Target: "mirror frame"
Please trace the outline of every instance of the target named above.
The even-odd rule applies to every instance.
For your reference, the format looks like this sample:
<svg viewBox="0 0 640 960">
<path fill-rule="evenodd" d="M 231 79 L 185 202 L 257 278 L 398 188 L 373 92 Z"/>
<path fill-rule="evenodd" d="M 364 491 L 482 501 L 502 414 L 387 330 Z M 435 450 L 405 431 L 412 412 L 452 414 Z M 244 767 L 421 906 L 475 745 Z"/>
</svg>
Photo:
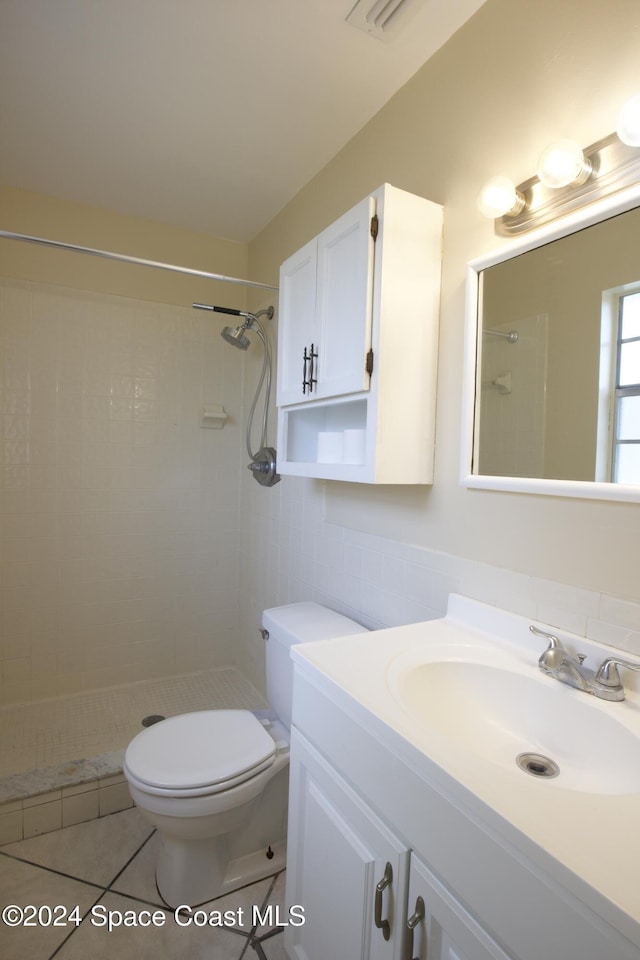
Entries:
<svg viewBox="0 0 640 960">
<path fill-rule="evenodd" d="M 529 233 L 527 237 L 502 246 L 468 263 L 466 270 L 465 337 L 464 348 L 461 473 L 460 482 L 463 487 L 488 490 L 614 501 L 640 502 L 640 486 L 593 481 L 578 481 L 484 475 L 473 473 L 473 450 L 477 441 L 476 400 L 478 337 L 481 324 L 479 296 L 481 271 L 624 212 L 640 206 L 640 182 Z"/>
</svg>

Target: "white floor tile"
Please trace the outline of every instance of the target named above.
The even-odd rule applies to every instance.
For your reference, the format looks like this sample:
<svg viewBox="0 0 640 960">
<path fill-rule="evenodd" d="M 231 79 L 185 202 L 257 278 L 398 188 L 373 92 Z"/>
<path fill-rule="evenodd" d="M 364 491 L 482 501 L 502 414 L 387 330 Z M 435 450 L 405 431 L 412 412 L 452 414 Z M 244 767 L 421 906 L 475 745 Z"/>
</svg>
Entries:
<svg viewBox="0 0 640 960">
<path fill-rule="evenodd" d="M 284 949 L 282 932 L 275 935 L 259 941 L 254 950 L 260 960 L 290 960 Z M 260 953 L 262 950 L 262 957 Z"/>
<path fill-rule="evenodd" d="M 0 854 L 0 904 L 2 909 L 11 904 L 22 906 L 49 907 L 63 906 L 70 912 L 78 904 L 81 917 L 101 895 L 100 889 L 5 856 Z M 67 922 L 67 926 L 54 926 L 48 922 L 46 911 L 42 916 L 43 922 L 34 927 L 9 927 L 4 923 L 0 923 L 0 956 L 5 960 L 48 960 L 60 944 L 75 930 L 75 926 Z M 62 911 L 55 911 L 54 916 L 58 923 L 63 923 Z"/>
<path fill-rule="evenodd" d="M 248 933 L 252 931 L 254 924 L 254 908 L 260 908 L 264 903 L 272 883 L 272 878 L 268 878 L 245 887 L 205 904 L 202 909 L 210 910 L 232 911 L 239 919 L 238 927 Z"/>
<path fill-rule="evenodd" d="M 271 883 L 271 888 L 265 902 L 262 906 L 261 917 L 266 921 L 256 927 L 255 935 L 258 939 L 266 934 L 278 924 L 284 923 L 287 919 L 285 909 L 285 878 L 286 874 L 283 870 Z"/>
<path fill-rule="evenodd" d="M 152 827 L 136 808 L 96 820 L 78 824 L 40 836 L 4 846 L 2 852 L 92 883 L 107 886 L 152 833 Z"/>
<path fill-rule="evenodd" d="M 164 907 L 163 902 L 157 890 L 155 879 L 155 867 L 160 840 L 159 836 L 156 832 L 144 846 L 118 878 L 113 883 L 112 890 L 118 893 L 139 898 L 148 902 Z"/>
<path fill-rule="evenodd" d="M 107 892 L 95 910 L 106 911 L 93 918 L 87 918 L 56 955 L 56 960 L 136 960 L 157 960 L 161 957 L 194 960 L 239 960 L 248 947 L 246 935 L 215 927 L 190 925 L 183 927 L 176 923 L 172 911 L 163 912 L 164 922 L 162 926 L 120 926 L 109 932 L 105 926 L 96 926 L 95 921 L 102 920 L 108 911 L 138 919 L 142 917 L 141 911 L 148 909 L 143 903 Z"/>
</svg>

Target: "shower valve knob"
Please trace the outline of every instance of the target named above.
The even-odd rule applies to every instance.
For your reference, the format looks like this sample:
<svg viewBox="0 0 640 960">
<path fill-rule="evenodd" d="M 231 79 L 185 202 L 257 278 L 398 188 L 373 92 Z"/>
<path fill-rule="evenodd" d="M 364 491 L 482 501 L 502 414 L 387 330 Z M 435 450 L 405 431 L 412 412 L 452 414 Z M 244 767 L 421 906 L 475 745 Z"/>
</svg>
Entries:
<svg viewBox="0 0 640 960">
<path fill-rule="evenodd" d="M 263 486 L 272 486 L 281 480 L 276 471 L 276 452 L 274 448 L 268 447 L 263 447 L 254 457 L 248 465 L 255 479 Z"/>
</svg>

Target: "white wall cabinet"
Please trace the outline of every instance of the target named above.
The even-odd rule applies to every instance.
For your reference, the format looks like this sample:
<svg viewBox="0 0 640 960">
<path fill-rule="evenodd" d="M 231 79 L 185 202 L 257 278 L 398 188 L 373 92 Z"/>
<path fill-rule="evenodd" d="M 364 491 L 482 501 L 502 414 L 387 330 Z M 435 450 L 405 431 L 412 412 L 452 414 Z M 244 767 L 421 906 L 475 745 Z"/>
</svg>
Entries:
<svg viewBox="0 0 640 960">
<path fill-rule="evenodd" d="M 347 213 L 285 262 L 280 271 L 280 312 L 278 378 L 278 406 L 369 390 L 370 376 L 365 368 L 371 343 L 374 243 L 371 225 L 375 223 L 375 197 L 368 197 Z"/>
<path fill-rule="evenodd" d="M 286 929 L 285 946 L 292 960 L 324 960 L 328 957 L 348 957 L 353 960 L 507 960 L 507 956 L 427 868 L 379 818 L 296 729 L 292 737 L 287 878 L 288 904 L 307 905 L 305 924 Z"/>
<path fill-rule="evenodd" d="M 442 207 L 385 183 L 282 264 L 280 275 L 280 312 L 278 342 L 278 472 L 284 474 L 377 483 L 432 483 L 442 231 Z M 350 443 L 345 431 L 358 431 L 356 444 Z M 326 434 L 333 435 L 334 444 L 326 445 Z"/>
</svg>

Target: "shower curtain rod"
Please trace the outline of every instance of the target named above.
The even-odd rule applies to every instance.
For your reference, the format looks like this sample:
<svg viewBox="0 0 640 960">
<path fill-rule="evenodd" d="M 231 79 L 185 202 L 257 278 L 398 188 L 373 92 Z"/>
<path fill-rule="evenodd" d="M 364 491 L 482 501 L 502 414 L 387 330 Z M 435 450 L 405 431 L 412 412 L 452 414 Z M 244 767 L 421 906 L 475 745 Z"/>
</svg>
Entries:
<svg viewBox="0 0 640 960">
<path fill-rule="evenodd" d="M 0 238 L 21 241 L 86 254 L 135 265 L 151 267 L 212 280 L 271 290 L 278 290 L 277 286 L 227 276 L 152 260 L 135 257 L 50 239 L 0 230 Z"/>
</svg>

